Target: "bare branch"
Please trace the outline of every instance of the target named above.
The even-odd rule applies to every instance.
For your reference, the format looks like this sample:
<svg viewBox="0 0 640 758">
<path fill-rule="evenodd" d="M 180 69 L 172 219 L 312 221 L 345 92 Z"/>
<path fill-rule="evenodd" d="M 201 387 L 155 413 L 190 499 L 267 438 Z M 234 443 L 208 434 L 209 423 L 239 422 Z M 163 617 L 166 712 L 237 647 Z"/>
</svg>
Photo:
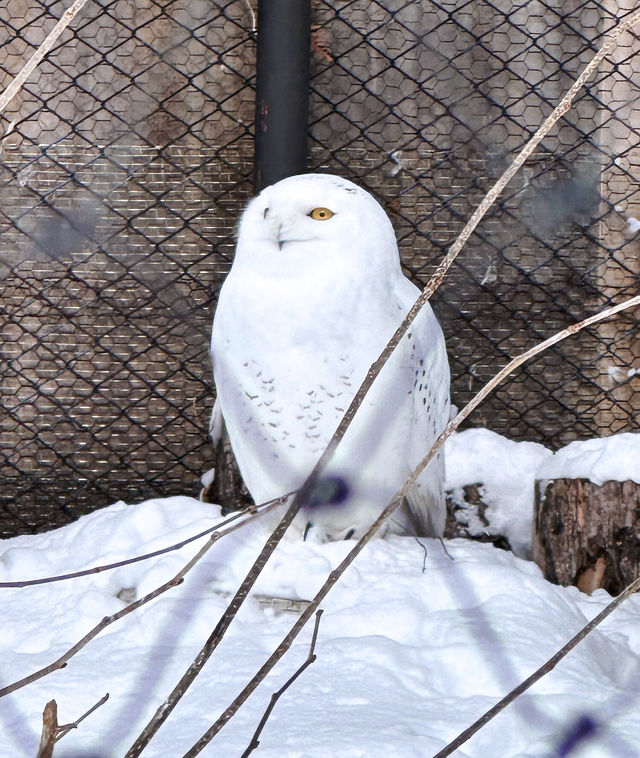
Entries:
<svg viewBox="0 0 640 758">
<path fill-rule="evenodd" d="M 216 531 L 220 526 L 229 523 L 230 518 L 223 522 L 172 545 L 141 555 L 111 563 L 69 573 L 36 579 L 5 582 L 0 582 L 0 589 L 11 588 L 21 588 L 31 586 L 58 582 L 99 573 L 146 560 L 180 549 L 188 544 Z"/>
<path fill-rule="evenodd" d="M 126 754 L 124 758 L 134 758 L 140 754 L 185 693 L 214 651 L 249 593 L 267 561 L 295 516 L 297 509 L 292 504 L 266 542 L 256 560 L 239 587 L 227 608 L 219 620 L 211 634 L 194 660 L 178 682 L 166 700 L 162 703 Z M 298 499 L 301 491 L 293 499 Z"/>
<path fill-rule="evenodd" d="M 573 325 L 517 357 L 501 370 L 447 426 L 437 439 L 428 454 L 414 470 L 407 481 L 339 565 L 329 575 L 325 582 L 273 653 L 230 705 L 184 757 L 192 758 L 200 752 L 235 714 L 289 648 L 301 630 L 342 575 L 372 538 L 385 520 L 400 506 L 406 491 L 445 441 L 477 405 L 506 377 L 526 361 L 542 352 L 552 345 L 576 333 L 586 327 L 610 317 L 627 308 L 640 306 L 640 296 L 636 296 Z"/>
<path fill-rule="evenodd" d="M 138 600 L 113 615 L 105 617 L 84 636 L 61 656 L 52 663 L 27 676 L 20 679 L 0 689 L 0 698 L 38 680 L 57 670 L 66 667 L 68 661 L 109 625 L 154 599 L 166 591 L 182 583 L 183 577 L 175 577 Z M 212 546 L 214 534 L 206 546 L 197 554 L 198 560 Z M 187 564 L 190 568 L 193 566 Z M 178 574 L 182 574 L 183 570 Z"/>
<path fill-rule="evenodd" d="M 51 700 L 45 706 L 43 713 L 43 725 L 37 758 L 52 758 L 53 754 L 53 750 L 55 743 L 58 730 L 57 713 L 57 704 L 55 700 Z"/>
<path fill-rule="evenodd" d="M 106 702 L 110 698 L 107 692 L 103 697 L 73 723 L 62 725 L 58 725 L 57 716 L 57 704 L 55 699 L 48 702 L 45 707 L 43 713 L 43 726 L 37 758 L 52 758 L 55 743 L 63 737 L 70 731 L 75 728 L 85 719 Z"/>
<path fill-rule="evenodd" d="M 0 96 L 0 113 L 2 113 L 13 98 L 20 90 L 30 75 L 52 48 L 59 37 L 87 2 L 87 0 L 76 0 L 63 14 L 52 30 L 31 57 L 25 64 L 21 70 Z"/>
<path fill-rule="evenodd" d="M 419 312 L 439 286 L 448 270 L 484 215 L 516 173 L 551 129 L 570 108 L 575 97 L 584 84 L 594 73 L 606 55 L 613 50 L 619 37 L 632 26 L 640 21 L 640 9 L 620 23 L 605 40 L 601 48 L 594 56 L 560 102 L 516 157 L 510 166 L 496 182 L 483 199 L 437 268 L 435 273 L 427 284 L 378 358 L 371 367 L 312 474 L 317 470 L 322 470 L 345 433 L 364 397 L 391 354 L 411 325 Z"/>
<path fill-rule="evenodd" d="M 321 615 L 324 612 L 320 608 L 316 614 L 316 619 L 308 656 L 306 660 L 286 682 L 280 689 L 273 693 L 270 702 L 265 711 L 247 748 L 243 753 L 241 758 L 246 758 L 260 745 L 259 737 L 278 700 L 281 696 L 302 673 L 316 660 L 315 649 Z M 190 753 L 187 753 L 183 758 L 190 758 Z"/>
<path fill-rule="evenodd" d="M 605 40 L 601 49 L 592 59 L 558 105 L 521 151 L 511 165 L 494 185 L 470 219 L 382 352 L 370 368 L 327 446 L 279 523 L 271 534 L 209 638 L 171 693 L 158 709 L 129 750 L 124 758 L 137 758 L 170 714 L 216 648 L 264 567 L 303 504 L 313 490 L 319 477 L 345 434 L 364 398 L 383 367 L 423 307 L 437 288 L 451 265 L 481 219 L 506 185 L 552 127 L 569 109 L 578 91 L 594 72 L 602 60 L 614 47 L 618 38 L 640 19 L 640 10 L 619 24 Z M 396 502 L 384 510 L 382 520 L 398 506 Z M 367 534 L 374 533 L 382 521 L 378 519 Z M 356 545 L 354 557 L 368 541 L 365 534 L 361 548 Z M 206 745 L 215 732 L 201 744 Z M 434 445 L 431 455 L 438 449 Z M 436 443 L 443 444 L 445 437 Z"/>
<path fill-rule="evenodd" d="M 577 323 L 571 325 L 513 359 L 490 380 L 470 401 L 445 428 L 430 451 L 414 470 L 397 495 L 402 498 L 411 487 L 442 444 L 492 391 L 508 376 L 524 363 L 543 352 L 555 344 L 594 324 L 610 318 L 620 312 L 635 307 L 640 307 L 640 294 L 601 311 Z"/>
<path fill-rule="evenodd" d="M 58 734 L 56 738 L 56 742 L 66 735 L 70 730 L 77 728 L 79 724 L 94 712 L 105 703 L 109 700 L 109 693 L 107 693 L 81 716 L 73 722 L 69 724 L 59 726 L 58 730 Z"/>
</svg>

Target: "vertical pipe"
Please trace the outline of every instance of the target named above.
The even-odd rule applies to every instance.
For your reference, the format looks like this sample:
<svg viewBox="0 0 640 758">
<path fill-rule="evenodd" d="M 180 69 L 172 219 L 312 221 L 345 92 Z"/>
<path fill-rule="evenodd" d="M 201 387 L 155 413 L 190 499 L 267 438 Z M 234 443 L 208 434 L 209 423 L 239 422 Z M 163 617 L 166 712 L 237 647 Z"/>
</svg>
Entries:
<svg viewBox="0 0 640 758">
<path fill-rule="evenodd" d="M 258 15 L 255 156 L 255 192 L 281 179 L 305 171 L 307 156 L 310 38 L 310 0 L 258 0 Z"/>
</svg>

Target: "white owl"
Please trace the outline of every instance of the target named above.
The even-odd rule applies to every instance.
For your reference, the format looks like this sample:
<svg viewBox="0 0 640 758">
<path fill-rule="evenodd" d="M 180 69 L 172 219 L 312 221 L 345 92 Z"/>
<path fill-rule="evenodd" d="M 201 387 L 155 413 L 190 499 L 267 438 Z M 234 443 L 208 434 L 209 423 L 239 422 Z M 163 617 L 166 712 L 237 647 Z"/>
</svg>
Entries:
<svg viewBox="0 0 640 758">
<path fill-rule="evenodd" d="M 257 504 L 297 489 L 314 466 L 369 369 L 420 292 L 402 273 L 393 227 L 383 209 L 368 192 L 349 181 L 333 175 L 309 174 L 289 177 L 267 188 L 251 201 L 242 215 L 234 263 L 220 293 L 213 325 L 212 351 L 217 400 L 210 427 L 216 443 L 223 417 L 243 479 Z M 449 371 L 443 335 L 429 304 L 425 306 L 401 341 L 365 399 L 327 469 L 328 475 L 341 477 L 349 489 L 346 501 L 302 510 L 297 517 L 298 527 L 320 539 L 338 539 L 361 535 L 404 482 L 449 420 Z M 445 526 L 444 461 L 441 453 L 424 471 L 407 498 L 407 508 L 388 525 L 393 531 L 441 536 Z"/>
</svg>

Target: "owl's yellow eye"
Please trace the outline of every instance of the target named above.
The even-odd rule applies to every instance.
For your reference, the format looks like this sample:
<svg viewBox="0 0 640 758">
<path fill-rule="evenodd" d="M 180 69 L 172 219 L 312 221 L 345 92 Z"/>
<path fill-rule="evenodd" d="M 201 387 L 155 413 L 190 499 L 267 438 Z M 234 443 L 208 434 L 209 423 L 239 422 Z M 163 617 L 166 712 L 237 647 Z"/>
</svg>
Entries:
<svg viewBox="0 0 640 758">
<path fill-rule="evenodd" d="M 308 213 L 309 217 L 315 220 L 327 220 L 334 216 L 334 212 L 329 209 L 325 207 L 318 207 L 313 209 Z"/>
</svg>

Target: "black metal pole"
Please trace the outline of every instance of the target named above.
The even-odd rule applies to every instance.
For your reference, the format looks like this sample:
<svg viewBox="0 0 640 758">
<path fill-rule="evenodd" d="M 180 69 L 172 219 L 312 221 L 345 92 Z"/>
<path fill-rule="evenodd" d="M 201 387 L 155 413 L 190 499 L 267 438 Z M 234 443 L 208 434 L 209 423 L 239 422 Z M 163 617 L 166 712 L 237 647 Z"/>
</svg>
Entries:
<svg viewBox="0 0 640 758">
<path fill-rule="evenodd" d="M 307 151 L 310 39 L 310 0 L 259 0 L 258 11 L 255 156 L 255 192 L 281 179 L 304 171 L 306 167 Z"/>
</svg>

